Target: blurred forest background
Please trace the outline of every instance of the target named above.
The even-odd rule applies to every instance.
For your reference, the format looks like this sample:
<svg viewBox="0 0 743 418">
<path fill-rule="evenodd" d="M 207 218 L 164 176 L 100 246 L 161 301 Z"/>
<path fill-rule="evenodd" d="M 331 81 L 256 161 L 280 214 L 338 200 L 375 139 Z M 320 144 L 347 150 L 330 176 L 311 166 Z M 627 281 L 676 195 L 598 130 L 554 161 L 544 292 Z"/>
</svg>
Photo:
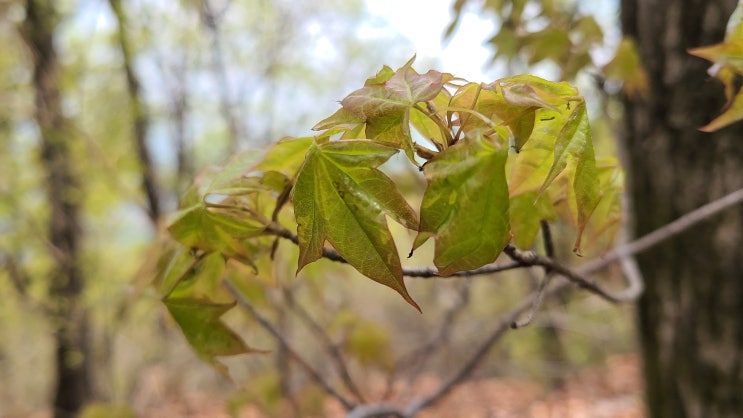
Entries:
<svg viewBox="0 0 743 418">
<path fill-rule="evenodd" d="M 303 374 L 269 335 L 237 311 L 224 319 L 255 346 L 272 352 L 226 359 L 232 382 L 195 355 L 149 285 L 164 224 L 193 178 L 207 166 L 224 163 L 234 153 L 262 147 L 287 135 L 307 135 L 315 123 L 336 110 L 339 100 L 386 64 L 396 69 L 417 52 L 417 69 L 435 68 L 483 83 L 521 72 L 574 82 L 587 98 L 598 154 L 613 155 L 625 129 L 623 103 L 657 93 L 630 43 L 622 41 L 619 14 L 629 16 L 638 2 L 466 1 L 411 1 L 412 6 L 362 0 L 272 1 L 191 0 L 169 1 L 71 0 L 0 0 L 0 296 L 0 417 L 73 416 L 86 402 L 98 402 L 85 416 L 256 416 L 323 416 L 328 413 L 324 393 Z M 350 268 L 321 261 L 294 278 L 296 253 L 287 248 L 274 261 L 275 278 L 253 277 L 242 289 L 304 355 L 321 369 L 331 368 L 327 353 L 339 349 L 362 392 L 375 399 L 402 387 L 419 388 L 458 369 L 455 360 L 471 356 L 474 341 L 514 303 L 534 290 L 538 279 L 531 270 L 465 280 L 408 279 L 409 288 L 426 312 L 421 316 L 379 286 L 358 279 Z M 637 351 L 633 306 L 613 306 L 587 293 L 566 293 L 546 306 L 532 326 L 505 335 L 473 377 L 525 383 L 521 393 L 508 391 L 509 386 L 489 388 L 490 406 L 527 393 L 544 401 L 585 368 L 609 364 L 632 365 Z M 734 187 L 728 184 L 641 225 L 644 233 Z M 572 237 L 561 237 L 559 225 L 554 229 L 557 258 L 571 265 L 580 262 L 570 252 Z M 719 42 L 734 1 L 717 10 L 714 36 L 704 32 L 707 43 Z M 725 102 L 721 87 L 714 86 L 708 112 L 692 120 L 694 130 Z M 622 395 L 636 414 L 642 386 L 635 379 Z M 695 59 L 698 83 L 710 83 L 703 60 Z M 408 265 L 425 264 L 426 254 L 417 254 Z M 527 401 L 514 417 L 534 412 Z M 610 269 L 603 277 L 618 280 L 619 272 Z M 595 377 L 584 386 L 596 386 L 607 377 Z M 556 416 L 578 416 L 575 411 L 555 412 Z"/>
</svg>

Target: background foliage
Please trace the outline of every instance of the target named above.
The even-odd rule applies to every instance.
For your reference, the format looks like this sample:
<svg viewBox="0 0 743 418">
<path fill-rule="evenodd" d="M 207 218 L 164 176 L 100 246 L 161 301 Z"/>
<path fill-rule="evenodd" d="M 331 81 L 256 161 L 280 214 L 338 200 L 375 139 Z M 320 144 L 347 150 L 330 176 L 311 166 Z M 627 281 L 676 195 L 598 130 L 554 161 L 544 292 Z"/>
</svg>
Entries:
<svg viewBox="0 0 743 418">
<path fill-rule="evenodd" d="M 444 376 L 456 369 L 446 358 L 472 354 L 472 340 L 516 299 L 532 292 L 538 281 L 535 271 L 457 281 L 403 280 L 403 272 L 433 262 L 443 276 L 489 264 L 512 235 L 518 248 L 543 247 L 538 219 L 563 219 L 554 227 L 557 259 L 572 265 L 571 247 L 594 256 L 615 242 L 623 178 L 610 145 L 617 117 L 615 93 L 643 96 L 648 83 L 631 40 L 604 38 L 607 29 L 573 3 L 543 1 L 486 2 L 485 8 L 501 16 L 499 33 L 489 41 L 511 75 L 533 65 L 554 79 L 576 79 L 585 99 L 570 85 L 528 76 L 499 76 L 473 84 L 438 71 L 415 72 L 411 61 L 396 70 L 386 66 L 357 90 L 351 91 L 382 62 L 402 63 L 410 51 L 395 52 L 395 42 L 355 39 L 353 29 L 361 19 L 361 4 L 325 1 L 301 7 L 282 2 L 212 4 L 186 1 L 178 3 L 126 3 L 118 13 L 101 3 L 61 5 L 59 33 L 64 113 L 74 126 L 73 167 L 83 181 L 79 198 L 83 208 L 85 305 L 92 312 L 96 392 L 107 401 L 146 405 L 145 372 L 164 366 L 165 388 L 177 394 L 198 387 L 226 388 L 227 382 L 195 361 L 185 342 L 195 345 L 198 356 L 225 372 L 224 361 L 239 386 L 230 404 L 236 412 L 249 403 L 276 417 L 293 411 L 316 411 L 322 392 L 291 363 L 292 353 L 274 343 L 251 319 L 231 310 L 233 297 L 218 285 L 224 276 L 291 341 L 298 341 L 309 361 L 345 384 L 351 394 L 376 376 L 414 381 L 426 370 Z M 37 155 L 27 51 L 18 38 L 15 25 L 23 19 L 22 2 L 1 2 L 0 34 L 8 51 L 0 54 L 2 106 L 8 107 L 0 127 L 3 167 L 7 167 L 2 183 L 2 291 L 8 302 L 0 310 L 5 325 L 0 366 L 20 384 L 2 386 L 1 404 L 13 412 L 41 402 L 52 389 L 50 375 L 23 375 L 30 364 L 48 364 L 55 321 L 45 313 L 50 300 L 45 280 L 52 267 L 44 227 L 48 217 Z M 564 295 L 557 309 L 540 317 L 538 325 L 506 339 L 479 371 L 482 376 L 511 374 L 561 377 L 572 364 L 600 360 L 608 353 L 632 348 L 623 317 L 590 296 Z M 320 260 L 324 238 L 357 270 L 400 293 L 408 302 L 425 310 L 423 317 L 389 297 L 389 290 L 361 278 L 351 267 Z M 709 129 L 738 118 L 729 74 L 736 68 L 713 48 L 695 52 L 729 65 L 721 73 L 733 105 Z M 152 171 L 151 176 L 135 136 L 144 117 Z M 179 210 L 165 220 L 153 215 L 153 199 L 141 191 L 150 176 L 161 213 Z M 216 356 L 265 350 L 272 353 L 217 361 Z M 450 36 L 468 5 L 456 1 Z M 222 168 L 205 168 L 245 149 Z M 352 209 L 365 206 L 372 209 L 358 222 Z M 497 240 L 478 240 L 472 229 L 486 231 Z M 270 148 L 265 145 L 286 134 L 297 135 Z M 500 196 L 499 205 L 469 197 Z M 277 243 L 277 236 L 297 241 L 298 246 Z M 164 239 L 165 227 L 181 244 Z M 162 297 L 173 322 L 157 303 Z M 31 352 L 27 341 L 43 341 Z M 127 70 L 139 78 L 136 90 Z M 154 290 L 147 282 L 158 271 Z M 580 332 L 555 332 L 573 326 Z M 294 214 L 300 227 L 294 237 Z"/>
</svg>

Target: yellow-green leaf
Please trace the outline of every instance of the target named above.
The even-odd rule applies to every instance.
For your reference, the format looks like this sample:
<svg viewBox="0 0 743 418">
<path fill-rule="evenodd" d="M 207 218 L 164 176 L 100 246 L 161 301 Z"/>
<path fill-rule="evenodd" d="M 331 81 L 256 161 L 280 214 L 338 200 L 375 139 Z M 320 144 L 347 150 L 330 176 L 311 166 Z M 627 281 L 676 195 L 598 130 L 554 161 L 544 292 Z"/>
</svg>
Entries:
<svg viewBox="0 0 743 418">
<path fill-rule="evenodd" d="M 555 28 L 547 28 L 541 31 L 529 34 L 524 38 L 528 59 L 528 63 L 531 65 L 548 59 L 559 62 L 563 56 L 569 52 L 571 45 L 569 34 L 565 31 Z"/>
<path fill-rule="evenodd" d="M 494 261 L 510 239 L 508 215 L 509 200 L 505 174 L 505 165 L 508 152 L 506 147 L 481 135 L 467 138 L 441 152 L 423 168 L 429 183 L 421 205 L 421 225 L 414 247 L 420 246 L 428 237 L 433 236 L 435 240 L 434 262 L 439 270 L 439 274 L 445 276 L 461 271 L 477 268 Z"/>
<path fill-rule="evenodd" d="M 312 129 L 318 131 L 338 127 L 349 130 L 353 129 L 364 121 L 349 110 L 343 107 L 342 107 L 332 115 L 324 119 L 315 125 Z"/>
<path fill-rule="evenodd" d="M 621 225 L 622 213 L 621 197 L 624 189 L 624 175 L 620 165 L 615 158 L 605 158 L 597 162 L 597 170 L 601 193 L 601 197 L 586 229 L 586 237 L 589 245 L 596 246 L 601 250 L 605 250 L 611 247 L 614 243 L 618 230 Z"/>
<path fill-rule="evenodd" d="M 535 125 L 530 136 L 518 153 L 510 158 L 507 172 L 509 173 L 509 190 L 512 197 L 520 194 L 535 191 L 546 188 L 549 183 L 547 179 L 554 161 L 556 142 L 564 127 L 570 113 L 566 111 L 557 112 L 547 109 L 536 109 L 535 114 Z"/>
<path fill-rule="evenodd" d="M 418 224 L 415 213 L 399 193 L 391 179 L 376 168 L 397 152 L 397 148 L 371 141 L 351 140 L 347 141 L 333 141 L 311 147 L 298 176 L 293 196 L 300 250 L 298 270 L 321 257 L 324 244 L 326 240 L 358 271 L 376 281 L 392 288 L 402 295 L 410 304 L 419 309 L 408 293 L 403 280 L 401 266 L 396 247 L 386 223 L 386 214 L 408 228 L 416 229 Z"/>
<path fill-rule="evenodd" d="M 434 106 L 433 110 L 437 112 L 435 115 L 431 116 L 414 108 L 411 109 L 410 118 L 411 125 L 425 138 L 433 143 L 436 143 L 443 147 L 447 145 L 441 126 L 434 121 L 431 117 L 438 118 L 442 121 L 446 120 L 446 109 L 451 99 L 451 95 L 446 89 L 442 89 L 438 95 L 430 101 Z M 426 106 L 422 106 L 427 110 Z"/>
<path fill-rule="evenodd" d="M 725 39 L 726 41 L 734 39 L 738 39 L 743 38 L 743 2 L 739 1 L 739 2 L 736 8 L 729 18 L 726 28 L 726 34 Z"/>
<path fill-rule="evenodd" d="M 557 136 L 554 148 L 554 158 L 550 171 L 541 188 L 540 193 L 547 189 L 557 176 L 566 171 L 571 184 L 567 191 L 570 198 L 570 209 L 574 216 L 577 233 L 574 249 L 576 253 L 581 254 L 581 242 L 582 234 L 600 198 L 600 192 L 595 157 L 585 102 L 580 101 L 575 107 Z"/>
<path fill-rule="evenodd" d="M 643 66 L 636 46 L 633 40 L 629 38 L 624 38 L 620 43 L 613 59 L 603 67 L 605 77 L 610 80 L 617 80 L 622 82 L 622 91 L 630 97 L 644 97 L 649 92 L 649 83 L 647 74 Z"/>
<path fill-rule="evenodd" d="M 168 249 L 163 252 L 158 261 L 156 274 L 152 282 L 160 297 L 165 297 L 172 292 L 175 287 L 194 267 L 199 260 L 193 253 L 190 248 L 178 245 L 170 245 Z"/>
<path fill-rule="evenodd" d="M 741 88 L 735 96 L 731 104 L 726 111 L 699 130 L 706 132 L 712 132 L 720 129 L 738 121 L 743 120 L 743 88 Z"/>
<path fill-rule="evenodd" d="M 535 192 L 528 192 L 511 198 L 509 211 L 510 217 L 510 224 L 513 237 L 513 244 L 522 249 L 528 249 L 532 246 L 540 227 L 540 220 L 552 220 L 555 216 L 554 210 L 552 206 L 545 195 L 539 195 Z"/>
<path fill-rule="evenodd" d="M 313 137 L 302 137 L 298 138 L 286 138 L 280 141 L 270 148 L 263 160 L 253 167 L 253 170 L 262 171 L 276 171 L 284 174 L 287 178 L 292 179 L 296 174 L 304 159 L 305 154 L 313 142 Z"/>
<path fill-rule="evenodd" d="M 203 202 L 195 205 L 177 212 L 171 216 L 168 229 L 172 236 L 180 243 L 190 248 L 197 248 L 208 252 L 219 251 L 229 256 L 238 255 L 247 256 L 239 240 L 245 238 L 255 236 L 263 232 L 265 225 L 258 220 L 244 215 L 241 211 L 219 210 L 209 210 Z"/>
<path fill-rule="evenodd" d="M 561 128 L 555 139 L 553 150 L 554 155 L 552 165 L 549 172 L 540 189 L 540 193 L 544 191 L 566 167 L 569 158 L 580 158 L 588 147 L 592 148 L 592 144 L 590 141 L 590 130 L 585 103 L 583 101 L 575 107 L 566 120 L 560 119 L 560 124 Z"/>
<path fill-rule="evenodd" d="M 212 302 L 224 303 L 231 302 L 232 298 L 222 287 L 220 283 L 225 270 L 225 261 L 224 256 L 218 253 L 211 253 L 198 259 L 184 275 L 180 279 L 171 291 L 166 295 L 166 299 L 189 299 L 208 300 Z"/>
<path fill-rule="evenodd" d="M 701 57 L 718 64 L 722 66 L 729 66 L 740 74 L 743 73 L 743 38 L 734 38 L 721 43 L 710 46 L 688 50 L 690 54 Z"/>
<path fill-rule="evenodd" d="M 260 351 L 247 346 L 237 334 L 229 328 L 220 320 L 221 316 L 233 307 L 235 303 L 217 304 L 205 300 L 191 299 L 166 299 L 164 302 L 169 312 L 181 329 L 189 343 L 203 360 L 209 363 L 223 374 L 228 375 L 227 368 L 215 358 L 219 356 L 227 356 Z"/>
</svg>

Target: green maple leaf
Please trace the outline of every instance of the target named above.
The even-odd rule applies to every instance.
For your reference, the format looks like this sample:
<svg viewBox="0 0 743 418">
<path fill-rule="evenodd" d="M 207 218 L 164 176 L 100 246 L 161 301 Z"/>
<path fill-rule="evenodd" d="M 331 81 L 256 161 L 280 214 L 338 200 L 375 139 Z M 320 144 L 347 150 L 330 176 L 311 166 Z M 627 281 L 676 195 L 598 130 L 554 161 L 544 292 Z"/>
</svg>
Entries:
<svg viewBox="0 0 743 418">
<path fill-rule="evenodd" d="M 394 147 L 372 141 L 349 140 L 313 144 L 299 173 L 293 194 L 293 198 L 300 251 L 298 271 L 308 264 L 322 257 L 323 246 L 326 240 L 358 271 L 376 281 L 390 287 L 400 293 L 407 302 L 420 309 L 407 292 L 402 275 L 402 270 L 396 247 L 386 223 L 385 215 L 391 216 L 394 220 L 411 229 L 417 229 L 418 224 L 415 213 L 396 189 L 394 182 L 376 168 L 399 151 Z"/>
<path fill-rule="evenodd" d="M 457 272 L 474 269 L 494 261 L 510 240 L 509 219 L 509 197 L 505 174 L 505 166 L 508 153 L 506 144 L 496 143 L 481 135 L 470 136 L 441 152 L 423 168 L 428 181 L 428 186 L 421 205 L 421 219 L 419 233 L 414 245 L 414 250 L 433 235 L 435 241 L 434 263 L 443 277 Z"/>
<path fill-rule="evenodd" d="M 246 345 L 239 336 L 222 322 L 220 317 L 233 307 L 236 303 L 214 303 L 207 300 L 191 299 L 166 299 L 164 303 L 173 318 L 181 329 L 189 343 L 203 360 L 207 362 L 224 375 L 229 375 L 226 366 L 217 360 L 216 356 L 226 356 L 263 351 L 254 349 Z"/>
<path fill-rule="evenodd" d="M 288 178 L 293 178 L 301 165 L 305 154 L 313 141 L 313 137 L 301 137 L 299 138 L 285 138 L 273 145 L 263 160 L 253 167 L 253 169 L 261 172 L 274 171 L 279 172 Z"/>
<path fill-rule="evenodd" d="M 221 321 L 220 317 L 235 305 L 230 295 L 220 285 L 225 269 L 225 259 L 220 253 L 212 253 L 192 262 L 176 254 L 176 263 L 172 266 L 178 277 L 174 280 L 169 280 L 160 290 L 166 292 L 163 302 L 190 344 L 201 358 L 225 375 L 229 375 L 226 367 L 215 358 L 219 356 L 227 356 L 260 351 L 247 346 L 237 334 Z M 187 269 L 182 268 L 183 260 L 189 265 Z"/>
</svg>

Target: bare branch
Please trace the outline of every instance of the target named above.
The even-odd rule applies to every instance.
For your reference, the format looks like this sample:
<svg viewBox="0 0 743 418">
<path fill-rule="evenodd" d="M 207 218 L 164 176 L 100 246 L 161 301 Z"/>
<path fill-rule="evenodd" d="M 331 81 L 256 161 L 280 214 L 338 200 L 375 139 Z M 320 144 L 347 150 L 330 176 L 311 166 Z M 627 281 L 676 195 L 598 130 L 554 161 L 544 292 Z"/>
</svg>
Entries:
<svg viewBox="0 0 743 418">
<path fill-rule="evenodd" d="M 568 279 L 552 287 L 546 279 L 538 291 L 528 297 L 509 313 L 505 315 L 473 354 L 452 377 L 427 396 L 418 398 L 406 406 L 403 412 L 389 404 L 361 405 L 351 409 L 346 418 L 366 418 L 389 415 L 405 418 L 411 418 L 420 411 L 430 406 L 448 394 L 458 385 L 468 378 L 494 345 L 516 321 L 518 317 L 539 305 L 540 301 L 553 296 L 572 285 L 576 284 L 610 301 L 621 302 L 634 300 L 642 290 L 642 281 L 636 266 L 630 256 L 647 249 L 738 203 L 743 202 L 743 188 L 685 215 L 665 226 L 632 242 L 619 246 L 605 256 L 591 260 L 574 271 L 547 257 L 543 257 L 531 251 L 521 251 L 509 244 L 503 251 L 515 261 L 509 268 L 517 268 L 531 266 L 539 266 Z M 585 275 L 599 270 L 618 260 L 621 261 L 629 282 L 628 288 L 618 293 L 609 292 L 596 284 L 594 280 Z M 272 224 L 266 231 L 298 244 L 298 238 L 289 231 L 277 224 Z M 416 269 L 407 272 L 416 277 L 438 277 L 434 269 Z M 490 273 L 494 269 L 500 270 L 502 266 L 487 266 L 467 273 L 469 275 Z M 346 262 L 338 253 L 330 249 L 324 249 L 323 256 L 341 262 Z"/>
<path fill-rule="evenodd" d="M 544 257 L 530 251 L 522 251 L 510 244 L 503 250 L 515 263 L 504 265 L 489 265 L 474 270 L 455 273 L 451 277 L 464 277 L 487 274 L 513 269 L 531 266 L 541 266 L 555 273 L 611 302 L 628 302 L 636 299 L 644 287 L 638 270 L 632 267 L 631 260 L 623 262 L 623 270 L 627 272 L 628 288 L 619 292 L 612 292 L 598 285 L 595 280 L 587 275 L 603 268 L 616 261 L 646 250 L 680 233 L 730 207 L 743 201 L 743 189 L 740 189 L 684 215 L 672 222 L 634 241 L 617 247 L 605 255 L 586 262 L 580 267 L 573 270 L 548 257 Z M 266 232 L 282 237 L 298 244 L 298 237 L 277 223 L 273 223 L 268 227 Z M 404 275 L 410 277 L 439 277 L 437 271 L 431 268 L 418 268 L 416 269 L 404 269 Z M 346 263 L 345 259 L 333 249 L 323 248 L 323 257 L 337 262 Z"/>
<path fill-rule="evenodd" d="M 553 276 L 552 271 L 550 267 L 544 267 L 544 277 L 538 285 L 536 295 L 531 308 L 526 318 L 519 322 L 513 322 L 510 327 L 513 329 L 521 328 L 529 325 L 533 320 L 537 311 L 542 304 L 544 293 Z M 550 227 L 548 222 L 542 219 L 540 223 L 546 256 L 553 260 L 555 253 L 554 244 L 552 238 Z"/>
<path fill-rule="evenodd" d="M 292 242 L 296 245 L 299 245 L 299 240 L 297 236 L 279 224 L 274 222 L 267 226 L 266 231 L 267 233 L 275 235 L 288 240 Z M 337 251 L 323 247 L 322 257 L 327 259 L 341 263 L 347 264 L 347 262 Z"/>
<path fill-rule="evenodd" d="M 472 270 L 457 272 L 449 276 L 439 276 L 437 270 L 429 267 L 415 268 L 403 268 L 403 275 L 407 277 L 420 278 L 433 278 L 442 279 L 468 277 L 490 274 L 521 268 L 528 267 L 521 262 L 511 262 L 513 263 L 497 264 L 491 264 Z"/>
<path fill-rule="evenodd" d="M 342 380 L 347 389 L 361 402 L 365 401 L 363 395 L 354 382 L 351 376 L 342 353 L 337 344 L 335 344 L 322 326 L 318 323 L 312 317 L 294 298 L 293 294 L 285 289 L 283 293 L 287 301 L 290 308 L 305 324 L 324 344 L 329 356 L 334 362 Z"/>
<path fill-rule="evenodd" d="M 429 267 L 415 268 L 403 268 L 403 275 L 407 277 L 426 278 L 435 278 L 444 279 L 449 278 L 468 277 L 496 273 L 530 266 L 519 262 L 514 262 L 500 265 L 491 264 L 472 270 L 457 272 L 449 276 L 439 276 L 437 270 Z M 266 232 L 288 240 L 292 242 L 296 245 L 300 244 L 297 236 L 282 226 L 274 222 L 267 227 Z M 323 258 L 338 262 L 347 264 L 347 261 L 336 251 L 332 249 L 323 247 Z"/>
<path fill-rule="evenodd" d="M 629 256 L 645 250 L 732 206 L 743 201 L 743 189 L 740 189 L 683 216 L 677 220 L 637 240 L 619 247 L 605 256 L 590 261 L 576 271 L 585 274 L 597 271 L 617 260 L 629 260 Z M 404 417 L 412 417 L 421 410 L 431 405 L 446 395 L 470 375 L 496 342 L 501 338 L 511 323 L 533 306 L 537 294 L 529 297 L 503 317 L 502 321 L 497 325 L 475 353 L 454 376 L 440 386 L 435 392 L 411 402 L 405 409 Z M 537 258 L 533 260 L 524 260 L 525 262 L 538 261 L 549 261 L 549 263 L 537 264 L 547 267 L 560 267 L 554 271 L 572 281 L 565 281 L 553 287 L 547 286 L 541 297 L 545 299 L 556 295 L 577 281 L 583 281 L 593 292 L 595 286 L 589 278 L 579 275 L 567 275 L 564 267 L 548 259 L 541 258 L 532 253 L 523 253 L 510 246 L 505 249 L 518 258 Z M 624 291 L 610 296 L 620 300 L 632 300 L 636 298 L 635 293 L 642 288 L 641 279 L 630 273 L 628 277 L 631 285 Z M 631 270 L 637 266 L 632 267 L 630 263 L 625 265 Z"/>
<path fill-rule="evenodd" d="M 323 377 L 320 373 L 305 360 L 291 347 L 289 343 L 270 321 L 259 312 L 255 308 L 252 304 L 237 288 L 229 279 L 225 279 L 221 282 L 225 288 L 235 299 L 238 305 L 257 321 L 265 330 L 269 332 L 286 351 L 288 355 L 294 359 L 299 365 L 309 376 L 314 381 L 322 387 L 326 393 L 340 402 L 346 410 L 352 410 L 356 405 L 348 400 L 331 386 Z"/>
<path fill-rule="evenodd" d="M 537 311 L 541 305 L 543 300 L 545 291 L 551 280 L 553 276 L 552 272 L 547 272 L 539 284 L 530 310 L 529 311 L 526 318 L 519 322 L 515 321 L 511 323 L 511 328 L 514 329 L 521 328 L 529 325 L 533 320 L 535 316 Z"/>
<path fill-rule="evenodd" d="M 534 296 L 532 296 L 521 302 L 513 311 L 503 317 L 503 318 L 480 345 L 475 352 L 450 379 L 443 383 L 438 389 L 427 396 L 417 399 L 410 403 L 405 409 L 405 417 L 413 417 L 421 410 L 431 405 L 449 393 L 459 384 L 468 378 L 494 345 L 505 333 L 513 322 L 532 305 Z"/>
<path fill-rule="evenodd" d="M 503 251 L 514 260 L 532 266 L 541 266 L 546 268 L 553 272 L 562 276 L 581 287 L 594 293 L 611 302 L 626 302 L 634 300 L 634 298 L 630 299 L 621 294 L 615 294 L 596 284 L 595 280 L 576 271 L 574 271 L 549 258 L 541 256 L 531 251 L 521 251 L 509 243 Z"/>
<path fill-rule="evenodd" d="M 724 210 L 743 202 L 743 188 L 742 188 L 704 205 L 653 231 L 633 241 L 615 248 L 603 256 L 592 260 L 582 265 L 578 270 L 584 273 L 591 273 L 601 269 L 624 256 L 640 253 L 654 246 L 683 232 L 701 222 L 708 219 Z"/>
<path fill-rule="evenodd" d="M 406 355 L 399 363 L 405 364 L 412 363 L 412 370 L 407 380 L 412 383 L 422 372 L 423 367 L 437 350 L 448 338 L 456 318 L 468 305 L 470 300 L 470 287 L 471 281 L 464 281 L 462 286 L 459 290 L 458 298 L 455 304 L 445 311 L 438 328 L 431 338 L 423 346 L 419 347 Z"/>
<path fill-rule="evenodd" d="M 398 408 L 392 405 L 381 403 L 379 404 L 373 404 L 359 405 L 346 414 L 345 418 L 378 418 L 389 417 L 406 418 L 411 417 Z"/>
</svg>

